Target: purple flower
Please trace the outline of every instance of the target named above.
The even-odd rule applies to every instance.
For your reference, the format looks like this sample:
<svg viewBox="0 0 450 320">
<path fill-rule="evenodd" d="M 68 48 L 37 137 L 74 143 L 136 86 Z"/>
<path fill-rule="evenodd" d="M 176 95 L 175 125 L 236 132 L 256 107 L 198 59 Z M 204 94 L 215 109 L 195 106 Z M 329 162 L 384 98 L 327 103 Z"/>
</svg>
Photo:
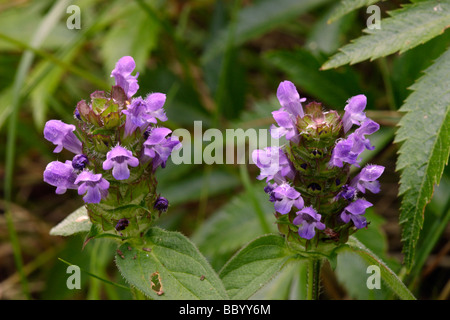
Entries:
<svg viewBox="0 0 450 320">
<path fill-rule="evenodd" d="M 365 227 L 367 224 L 366 217 L 362 216 L 365 212 L 366 208 L 373 206 L 371 203 L 363 199 L 357 199 L 357 200 L 349 204 L 344 210 L 341 214 L 340 217 L 343 222 L 347 223 L 352 220 L 356 228 L 360 229 Z"/>
<path fill-rule="evenodd" d="M 47 166 L 44 172 L 43 177 L 44 181 L 49 184 L 56 187 L 56 194 L 64 194 L 67 189 L 77 189 L 75 182 L 77 176 L 72 166 L 72 162 L 68 160 L 64 163 L 57 161 L 50 162 Z"/>
<path fill-rule="evenodd" d="M 355 132 L 351 134 L 345 139 L 338 141 L 333 150 L 332 155 L 330 161 L 330 165 L 333 166 L 342 167 L 344 162 L 355 165 L 355 166 L 359 167 L 359 163 L 361 160 L 358 156 L 366 149 L 373 150 L 375 146 L 371 146 L 370 140 L 364 136 L 371 134 L 375 132 L 379 129 L 379 124 L 367 118 Z"/>
<path fill-rule="evenodd" d="M 163 108 L 166 99 L 166 95 L 162 93 L 153 93 L 148 95 L 145 100 L 140 97 L 138 97 L 132 100 L 131 103 L 126 110 L 122 111 L 126 116 L 125 130 L 125 134 L 128 135 L 135 131 L 139 127 L 143 132 L 150 123 L 156 124 L 158 119 L 161 121 L 166 121 L 167 117 Z"/>
<path fill-rule="evenodd" d="M 181 147 L 181 144 L 177 137 L 172 137 L 166 138 L 172 131 L 167 128 L 162 127 L 158 128 L 154 128 L 149 132 L 147 140 L 144 143 L 144 154 L 149 157 L 153 159 L 153 169 L 161 165 L 165 167 L 166 162 L 174 149 Z"/>
<path fill-rule="evenodd" d="M 381 176 L 384 171 L 385 167 L 378 165 L 366 165 L 361 171 L 358 175 L 353 178 L 351 182 L 351 186 L 355 188 L 355 187 L 363 193 L 365 193 L 366 188 L 367 189 L 374 193 L 378 193 L 380 190 L 380 185 L 377 179 Z"/>
<path fill-rule="evenodd" d="M 287 157 L 283 151 L 280 147 L 267 147 L 262 150 L 257 149 L 252 152 L 252 159 L 255 164 L 261 169 L 260 175 L 256 176 L 259 181 L 265 178 L 267 182 L 273 179 L 277 182 L 283 182 L 287 178 L 293 179 L 295 174 Z"/>
<path fill-rule="evenodd" d="M 88 163 L 89 162 L 87 156 L 83 154 L 78 154 L 73 157 L 72 163 L 72 167 L 77 170 L 83 170 Z"/>
<path fill-rule="evenodd" d="M 320 223 L 321 215 L 316 212 L 316 210 L 311 207 L 306 207 L 301 210 L 297 212 L 297 216 L 294 218 L 293 223 L 299 226 L 298 232 L 299 236 L 305 239 L 309 240 L 314 237 L 316 232 L 315 229 L 321 230 L 325 230 L 325 224 Z"/>
<path fill-rule="evenodd" d="M 369 150 L 373 150 L 375 147 L 371 145 L 370 140 L 364 136 L 369 135 L 379 130 L 380 127 L 379 124 L 370 119 L 366 119 L 361 125 L 358 129 L 356 129 L 354 133 L 357 138 L 358 143 L 364 145 L 362 146 Z"/>
<path fill-rule="evenodd" d="M 359 155 L 364 149 L 362 144 L 355 143 L 355 139 L 356 135 L 353 133 L 346 139 L 339 140 L 336 144 L 332 152 L 332 155 L 330 161 L 331 166 L 343 167 L 344 162 L 355 165 L 355 166 L 359 166 L 360 159 L 358 159 Z"/>
<path fill-rule="evenodd" d="M 51 142 L 57 146 L 53 152 L 58 153 L 64 148 L 76 154 L 82 153 L 82 144 L 73 132 L 77 128 L 73 125 L 69 125 L 59 120 L 50 120 L 45 124 L 44 131 L 44 138 Z"/>
<path fill-rule="evenodd" d="M 117 180 L 127 180 L 130 176 L 130 171 L 128 166 L 137 167 L 139 164 L 139 160 L 133 156 L 131 151 L 124 148 L 119 145 L 117 145 L 108 152 L 106 156 L 106 160 L 103 163 L 103 169 L 108 170 L 112 169 L 112 173 L 113 177 Z"/>
<path fill-rule="evenodd" d="M 271 194 L 271 198 L 273 196 L 276 201 L 274 201 L 274 206 L 276 211 L 282 214 L 286 214 L 291 211 L 293 204 L 297 209 L 301 209 L 304 207 L 304 203 L 303 199 L 298 191 L 297 191 L 287 183 L 283 183 L 272 190 Z"/>
<path fill-rule="evenodd" d="M 273 191 L 277 186 L 274 182 L 274 184 L 268 183 L 264 188 L 264 192 L 268 194 L 271 194 Z"/>
<path fill-rule="evenodd" d="M 347 185 L 343 185 L 342 187 L 342 191 L 337 195 L 337 199 L 341 197 L 349 201 L 353 200 L 356 195 L 356 190 L 354 187 Z"/>
<path fill-rule="evenodd" d="M 102 198 L 106 197 L 108 193 L 107 191 L 110 185 L 108 181 L 102 178 L 102 174 L 95 174 L 90 171 L 84 170 L 79 174 L 74 183 L 78 185 L 78 194 L 81 195 L 85 194 L 83 200 L 87 203 L 99 203 Z"/>
<path fill-rule="evenodd" d="M 306 101 L 306 98 L 299 99 L 301 98 L 295 86 L 292 82 L 288 81 L 284 81 L 280 83 L 280 84 L 277 90 L 277 97 L 282 107 L 288 112 L 295 117 L 299 116 L 303 119 L 304 113 L 301 102 Z"/>
<path fill-rule="evenodd" d="M 294 142 L 298 142 L 297 134 L 297 130 L 295 125 L 295 121 L 293 118 L 293 116 L 286 111 L 282 110 L 272 112 L 272 114 L 279 127 L 277 127 L 274 125 L 271 126 L 270 132 L 273 138 L 277 139 L 285 135 L 287 140 L 293 140 Z"/>
<path fill-rule="evenodd" d="M 343 119 L 344 133 L 348 132 L 353 125 L 360 125 L 366 118 L 365 112 L 363 112 L 367 104 L 367 100 L 366 96 L 361 94 L 353 97 L 348 100 L 347 104 L 344 109 L 345 111 L 342 121 Z"/>
<path fill-rule="evenodd" d="M 159 198 L 155 201 L 154 206 L 155 209 L 161 212 L 163 212 L 167 211 L 169 204 L 168 200 L 166 198 L 162 197 L 157 197 Z"/>
<path fill-rule="evenodd" d="M 139 88 L 137 81 L 138 73 L 134 76 L 130 75 L 136 67 L 134 59 L 130 56 L 125 56 L 120 58 L 116 64 L 115 67 L 111 73 L 111 77 L 115 77 L 115 84 L 121 87 L 124 91 L 128 98 L 132 97 L 136 93 Z"/>
</svg>

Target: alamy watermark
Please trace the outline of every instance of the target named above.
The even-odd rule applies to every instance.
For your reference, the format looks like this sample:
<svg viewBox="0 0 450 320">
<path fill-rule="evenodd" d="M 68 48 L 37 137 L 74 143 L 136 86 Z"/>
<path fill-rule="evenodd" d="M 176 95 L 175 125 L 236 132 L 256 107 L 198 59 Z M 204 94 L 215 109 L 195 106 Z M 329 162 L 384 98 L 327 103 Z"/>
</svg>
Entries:
<svg viewBox="0 0 450 320">
<path fill-rule="evenodd" d="M 258 129 L 250 128 L 245 130 L 241 128 L 220 130 L 216 128 L 209 128 L 203 132 L 202 121 L 194 121 L 193 134 L 186 129 L 180 128 L 173 131 L 172 135 L 178 137 L 181 142 L 181 148 L 173 151 L 171 155 L 171 160 L 175 165 L 184 164 L 243 164 L 247 163 L 254 164 L 252 157 L 252 152 L 256 149 L 262 149 L 266 147 L 280 147 L 280 140 L 272 138 L 269 129 Z M 272 161 L 278 161 L 278 157 L 274 157 Z"/>
<path fill-rule="evenodd" d="M 371 265 L 367 267 L 366 273 L 371 275 L 367 278 L 366 283 L 367 288 L 371 290 L 376 289 L 381 289 L 381 274 L 380 267 L 376 265 Z"/>
<path fill-rule="evenodd" d="M 66 284 L 67 288 L 71 290 L 76 289 L 81 289 L 81 272 L 80 268 L 76 265 L 71 265 L 67 267 L 66 273 L 71 275 L 66 279 Z"/>
<path fill-rule="evenodd" d="M 370 15 L 366 21 L 366 25 L 369 30 L 380 29 L 381 29 L 381 11 L 379 6 L 377 5 L 371 5 L 367 7 L 366 12 L 366 13 Z"/>
<path fill-rule="evenodd" d="M 66 13 L 71 15 L 66 19 L 66 25 L 68 29 L 72 30 L 73 29 L 81 29 L 81 10 L 79 6 L 75 5 L 71 5 L 67 7 L 66 12 Z"/>
</svg>

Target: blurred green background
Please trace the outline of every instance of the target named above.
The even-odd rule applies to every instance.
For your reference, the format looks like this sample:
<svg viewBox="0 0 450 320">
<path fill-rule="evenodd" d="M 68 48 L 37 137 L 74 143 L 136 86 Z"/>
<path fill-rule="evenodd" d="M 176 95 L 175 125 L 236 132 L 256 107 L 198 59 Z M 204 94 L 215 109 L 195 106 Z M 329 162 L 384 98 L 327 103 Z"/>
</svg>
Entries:
<svg viewBox="0 0 450 320">
<path fill-rule="evenodd" d="M 449 32 L 403 54 L 324 71 L 318 69 L 338 48 L 361 35 L 369 15 L 362 9 L 348 14 L 332 23 L 326 23 L 338 2 L 330 0 L 228 1 L 199 0 L 111 1 L 88 0 L 72 1 L 41 1 L 12 0 L 0 2 L 0 164 L 1 189 L 0 216 L 0 299 L 132 299 L 136 293 L 94 278 L 90 273 L 118 284 L 125 284 L 113 263 L 114 246 L 107 241 L 97 240 L 82 249 L 83 236 L 62 238 L 49 236 L 49 230 L 83 204 L 76 191 L 57 196 L 52 187 L 41 180 L 48 161 L 69 159 L 69 154 L 52 154 L 53 146 L 43 138 L 42 129 L 48 119 L 60 119 L 71 124 L 76 103 L 96 90 L 108 90 L 113 83 L 110 73 L 119 58 L 128 54 L 135 58 L 140 88 L 136 96 L 159 91 L 167 94 L 165 109 L 169 118 L 164 126 L 193 130 L 193 121 L 202 121 L 203 129 L 252 128 L 268 128 L 273 121 L 270 112 L 280 108 L 275 95 L 279 83 L 285 79 L 294 82 L 302 96 L 322 102 L 326 108 L 342 110 L 348 97 L 362 93 L 368 97 L 368 115 L 383 126 L 374 136 L 375 151 L 365 153 L 364 161 L 383 165 L 387 168 L 381 179 L 382 193 L 368 197 L 375 207 L 367 213 L 371 222 L 369 229 L 358 232 L 359 239 L 388 262 L 420 299 L 448 299 L 450 290 L 449 226 L 436 229 L 438 221 L 448 221 L 450 180 L 447 169 L 426 212 L 427 217 L 418 247 L 416 268 L 409 275 L 403 274 L 399 223 L 398 174 L 395 170 L 397 146 L 392 143 L 396 125 L 401 116 L 397 111 L 409 93 L 408 88 L 420 74 L 449 45 Z M 273 209 L 256 177 L 258 170 L 254 165 L 208 164 L 170 164 L 158 173 L 158 191 L 170 200 L 170 207 L 159 223 L 163 228 L 180 231 L 192 239 L 217 271 L 240 246 L 268 231 L 276 232 L 272 213 Z M 389 290 L 370 291 L 365 287 L 366 273 L 358 257 L 350 255 L 339 259 L 336 271 L 327 266 L 323 272 L 323 299 L 392 299 Z M 304 266 L 289 267 L 254 297 L 262 299 L 297 299 L 303 297 Z M 70 290 L 66 288 L 67 266 L 59 258 L 82 267 L 82 290 Z M 74 13 L 66 10 L 71 4 L 80 7 L 81 29 L 68 29 L 67 22 Z M 383 15 L 407 1 L 385 1 L 379 3 Z M 10 217 L 6 213 L 6 199 L 10 199 Z M 266 218 L 261 222 L 259 213 Z"/>
</svg>

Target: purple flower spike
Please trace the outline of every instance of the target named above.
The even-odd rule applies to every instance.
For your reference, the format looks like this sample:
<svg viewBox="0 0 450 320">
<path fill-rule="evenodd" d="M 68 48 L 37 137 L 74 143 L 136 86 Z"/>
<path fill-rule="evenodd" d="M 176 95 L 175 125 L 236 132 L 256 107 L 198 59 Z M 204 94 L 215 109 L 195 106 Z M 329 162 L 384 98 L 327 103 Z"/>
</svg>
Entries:
<svg viewBox="0 0 450 320">
<path fill-rule="evenodd" d="M 273 179 L 278 183 L 285 181 L 285 178 L 293 179 L 295 174 L 287 157 L 283 151 L 280 147 L 267 147 L 262 150 L 255 149 L 252 153 L 252 159 L 255 164 L 261 169 L 260 175 L 256 176 L 259 181 L 265 178 L 267 182 Z"/>
<path fill-rule="evenodd" d="M 174 149 L 181 147 L 181 144 L 177 137 L 172 137 L 166 138 L 172 131 L 167 128 L 162 127 L 158 128 L 155 128 L 150 131 L 147 139 L 144 143 L 144 154 L 149 157 L 153 159 L 153 169 L 161 165 L 165 167 L 166 162 Z"/>
<path fill-rule="evenodd" d="M 44 181 L 49 184 L 56 187 L 56 194 L 64 194 L 67 189 L 77 189 L 75 182 L 77 176 L 72 166 L 72 162 L 68 160 L 64 163 L 57 161 L 50 162 L 47 166 L 44 172 L 43 177 Z"/>
<path fill-rule="evenodd" d="M 274 206 L 276 211 L 282 214 L 288 214 L 291 210 L 293 205 L 298 209 L 302 209 L 304 206 L 304 201 L 299 192 L 297 191 L 287 183 L 284 183 L 274 189 L 271 194 L 271 198 L 273 196 L 276 201 L 274 201 Z"/>
<path fill-rule="evenodd" d="M 82 144 L 73 132 L 77 128 L 73 125 L 69 125 L 59 120 L 50 120 L 45 124 L 44 131 L 44 138 L 51 142 L 57 146 L 53 152 L 58 154 L 64 148 L 76 154 L 82 153 Z"/>
<path fill-rule="evenodd" d="M 360 229 L 366 227 L 367 223 L 366 219 L 363 215 L 368 207 L 370 207 L 373 205 L 371 203 L 363 199 L 357 199 L 357 200 L 349 204 L 343 211 L 340 216 L 343 222 L 347 223 L 352 220 L 356 228 Z"/>
<path fill-rule="evenodd" d="M 366 118 L 365 112 L 363 112 L 365 108 L 367 103 L 367 99 L 365 95 L 358 95 L 351 98 L 347 101 L 347 104 L 344 109 L 345 111 L 342 121 L 343 119 L 344 133 L 348 132 L 353 125 L 360 125 Z"/>
<path fill-rule="evenodd" d="M 130 56 L 125 56 L 120 58 L 116 64 L 115 67 L 111 73 L 111 77 L 115 77 L 115 84 L 121 87 L 124 91 L 128 98 L 130 98 L 136 93 L 139 88 L 137 81 L 138 73 L 134 76 L 130 75 L 136 67 L 134 59 Z"/>
<path fill-rule="evenodd" d="M 277 139 L 285 135 L 287 140 L 293 140 L 294 142 L 298 142 L 298 139 L 295 139 L 297 134 L 297 130 L 292 116 L 286 111 L 282 110 L 271 112 L 275 120 L 280 127 L 277 128 L 275 125 L 272 125 L 270 131 L 273 138 Z"/>
<path fill-rule="evenodd" d="M 164 102 L 165 104 L 166 95 L 161 93 L 153 93 L 148 96 L 145 100 L 140 97 L 133 99 L 127 110 L 121 111 L 126 114 L 125 133 L 128 136 L 133 132 L 139 127 L 143 132 L 149 124 L 152 123 L 156 124 L 158 119 L 161 121 L 166 121 L 167 117 L 163 108 Z"/>
<path fill-rule="evenodd" d="M 284 81 L 280 83 L 280 84 L 277 90 L 277 97 L 282 107 L 288 112 L 295 117 L 299 116 L 303 119 L 304 113 L 301 102 L 306 101 L 306 98 L 299 99 L 301 98 L 295 86 L 292 82 L 288 81 Z"/>
<path fill-rule="evenodd" d="M 108 170 L 113 169 L 112 172 L 113 177 L 117 180 L 127 180 L 130 176 L 130 171 L 128 166 L 137 167 L 139 164 L 139 160 L 131 154 L 132 152 L 124 148 L 118 145 L 112 149 L 107 153 L 107 157 L 103 164 L 103 169 Z"/>
<path fill-rule="evenodd" d="M 297 216 L 294 218 L 293 222 L 295 225 L 299 225 L 298 233 L 300 237 L 309 240 L 314 237 L 316 232 L 315 229 L 321 230 L 325 230 L 325 224 L 320 223 L 321 215 L 316 212 L 312 207 L 306 207 L 301 210 L 297 212 Z"/>
<path fill-rule="evenodd" d="M 100 203 L 101 199 L 106 197 L 108 193 L 107 191 L 110 185 L 108 181 L 102 178 L 102 174 L 95 174 L 89 171 L 85 170 L 79 174 L 74 183 L 78 185 L 78 194 L 81 195 L 85 194 L 83 200 L 87 203 Z"/>
<path fill-rule="evenodd" d="M 366 189 L 370 190 L 372 193 L 378 193 L 380 190 L 380 185 L 377 179 L 381 176 L 384 171 L 385 167 L 378 165 L 366 165 L 361 171 L 352 181 L 351 184 L 352 187 L 355 187 L 364 194 Z"/>
</svg>

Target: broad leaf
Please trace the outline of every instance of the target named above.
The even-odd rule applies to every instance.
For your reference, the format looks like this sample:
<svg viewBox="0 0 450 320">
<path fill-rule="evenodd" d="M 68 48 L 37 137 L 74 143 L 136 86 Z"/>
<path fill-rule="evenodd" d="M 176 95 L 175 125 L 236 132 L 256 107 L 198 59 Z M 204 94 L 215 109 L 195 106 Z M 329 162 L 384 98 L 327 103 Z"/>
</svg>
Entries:
<svg viewBox="0 0 450 320">
<path fill-rule="evenodd" d="M 78 209 L 72 213 L 61 222 L 50 230 L 50 235 L 61 236 L 68 236 L 79 233 L 86 232 L 90 232 L 92 224 L 88 216 L 86 208 L 83 206 Z"/>
<path fill-rule="evenodd" d="M 398 152 L 397 169 L 402 171 L 400 182 L 399 194 L 403 196 L 401 207 L 400 222 L 403 228 L 402 239 L 404 243 L 403 251 L 405 255 L 405 262 L 408 268 L 412 267 L 415 250 L 424 219 L 424 208 L 431 199 L 435 184 L 439 184 L 443 170 L 448 160 L 450 152 L 450 48 L 437 59 L 434 64 L 425 71 L 425 75 L 410 88 L 415 91 L 408 97 L 399 111 L 406 112 L 399 123 L 400 127 L 396 135 L 395 143 L 404 142 Z"/>
<path fill-rule="evenodd" d="M 271 281 L 260 290 L 250 297 L 249 300 L 306 300 L 307 292 L 307 260 L 295 260 L 293 261 L 289 261 Z"/>
<path fill-rule="evenodd" d="M 400 279 L 384 262 L 371 251 L 355 238 L 351 237 L 347 243 L 347 245 L 339 249 L 339 255 L 348 251 L 348 250 L 357 254 L 366 261 L 369 265 L 373 265 L 379 267 L 381 277 L 384 281 L 398 297 L 404 300 L 414 300 L 416 299 Z"/>
<path fill-rule="evenodd" d="M 132 285 L 149 297 L 153 299 L 180 300 L 204 300 L 227 299 L 228 297 L 222 283 L 213 269 L 191 241 L 180 233 L 168 231 L 155 227 L 149 230 L 143 237 L 145 245 L 135 246 L 130 243 L 125 243 L 117 250 L 116 263 L 121 273 L 128 283 Z"/>
<path fill-rule="evenodd" d="M 340 52 L 331 57 L 322 67 L 323 70 L 338 67 L 347 64 L 354 64 L 368 59 L 373 60 L 397 52 L 402 53 L 427 41 L 439 35 L 448 27 L 450 20 L 450 0 L 437 1 L 433 0 L 431 1 L 421 2 L 408 5 L 403 8 L 390 13 L 391 17 L 381 20 L 381 29 L 365 29 L 364 32 L 368 34 L 358 38 L 351 43 L 341 48 Z"/>
<path fill-rule="evenodd" d="M 284 238 L 279 235 L 265 235 L 251 242 L 235 254 L 220 271 L 219 275 L 231 299 L 247 299 L 260 289 L 273 278 L 294 254 L 287 249 Z"/>
<path fill-rule="evenodd" d="M 259 223 L 257 214 L 254 207 L 249 205 L 249 196 L 248 191 L 234 197 L 225 205 L 218 210 L 206 221 L 202 225 L 191 237 L 192 241 L 197 244 L 202 253 L 206 255 L 214 263 L 213 267 L 222 267 L 223 263 L 235 252 L 247 243 L 259 236 L 263 234 L 262 230 Z M 260 192 L 254 192 L 267 216 L 267 220 L 271 219 L 275 221 L 273 215 L 274 210 L 273 205 L 268 199 L 268 195 L 262 191 L 264 185 L 256 184 L 261 187 Z M 276 232 L 276 226 L 272 224 L 272 231 Z"/>
</svg>

